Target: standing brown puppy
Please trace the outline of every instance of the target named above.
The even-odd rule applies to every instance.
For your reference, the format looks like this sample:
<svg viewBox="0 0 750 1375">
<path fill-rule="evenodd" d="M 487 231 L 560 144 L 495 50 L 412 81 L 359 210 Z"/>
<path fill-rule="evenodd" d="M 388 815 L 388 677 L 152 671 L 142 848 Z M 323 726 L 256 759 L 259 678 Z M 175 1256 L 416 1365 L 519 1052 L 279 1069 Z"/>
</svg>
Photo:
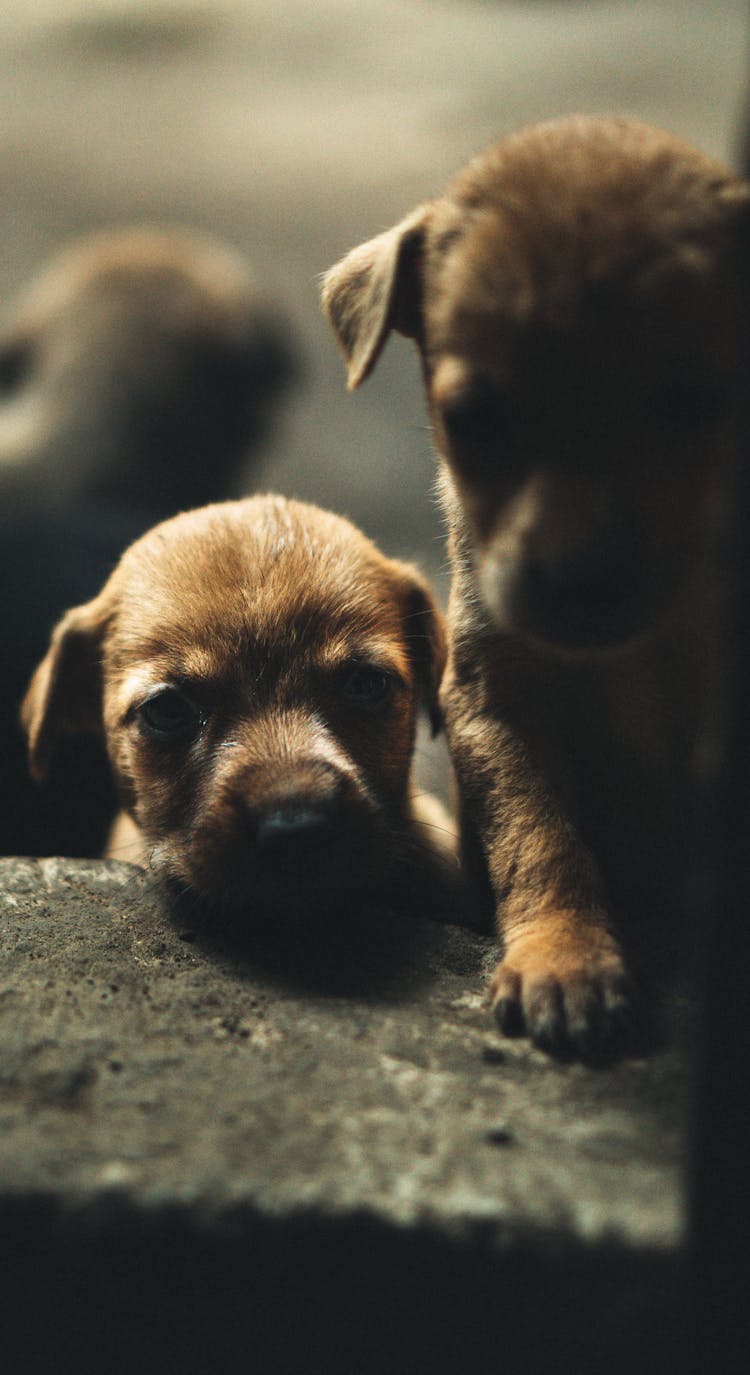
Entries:
<svg viewBox="0 0 750 1375">
<path fill-rule="evenodd" d="M 453 583 L 449 615 L 450 654 L 441 697 L 461 791 L 466 853 L 481 862 L 491 883 L 504 956 L 491 985 L 495 1010 L 502 1029 L 526 1032 L 551 1051 L 592 1051 L 628 1018 L 631 985 L 621 937 L 643 917 L 661 924 L 666 906 L 678 903 L 690 834 L 686 819 L 716 702 L 721 589 L 718 546 L 731 472 L 737 344 L 733 258 L 739 214 L 748 202 L 748 188 L 726 169 L 668 134 L 625 119 L 569 118 L 521 130 L 473 161 L 440 198 L 419 207 L 399 225 L 356 249 L 326 275 L 324 305 L 347 359 L 352 388 L 368 376 L 392 328 L 417 341 L 442 470 L 441 487 L 450 529 Z"/>
<path fill-rule="evenodd" d="M 123 810 L 109 846 L 109 854 L 149 865 L 158 876 L 218 911 L 303 917 L 339 913 L 348 919 L 411 892 L 410 885 L 457 874 L 454 838 L 437 802 L 414 794 L 411 772 L 417 713 L 421 705 L 437 720 L 437 689 L 445 658 L 443 622 L 428 586 L 415 568 L 387 558 L 349 522 L 314 507 L 271 496 L 209 506 L 160 524 L 129 548 L 97 598 L 64 616 L 22 704 L 33 774 L 41 780 L 63 732 L 90 731 L 104 735 Z"/>
</svg>

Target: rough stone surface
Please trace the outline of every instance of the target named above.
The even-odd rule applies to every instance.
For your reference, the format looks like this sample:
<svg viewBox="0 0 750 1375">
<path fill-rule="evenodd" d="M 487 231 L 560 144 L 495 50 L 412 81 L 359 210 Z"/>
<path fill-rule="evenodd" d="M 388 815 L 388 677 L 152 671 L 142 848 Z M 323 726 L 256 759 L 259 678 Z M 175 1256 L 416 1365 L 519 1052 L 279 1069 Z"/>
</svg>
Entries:
<svg viewBox="0 0 750 1375">
<path fill-rule="evenodd" d="M 264 1370 L 436 1371 L 512 1353 L 533 1370 L 622 1368 L 673 1359 L 679 1283 L 680 1183 L 683 1101 L 679 1034 L 652 1055 L 600 1069 L 552 1063 L 522 1042 L 500 1041 L 489 1022 L 481 991 L 494 954 L 491 942 L 459 928 L 416 924 L 400 941 L 384 926 L 359 966 L 339 966 L 325 980 L 326 958 L 311 971 L 260 952 L 239 951 L 168 913 L 145 874 L 122 863 L 0 860 L 0 1209 L 11 1278 L 3 1330 L 16 1342 L 15 1370 L 235 1370 L 237 1361 Z"/>
</svg>

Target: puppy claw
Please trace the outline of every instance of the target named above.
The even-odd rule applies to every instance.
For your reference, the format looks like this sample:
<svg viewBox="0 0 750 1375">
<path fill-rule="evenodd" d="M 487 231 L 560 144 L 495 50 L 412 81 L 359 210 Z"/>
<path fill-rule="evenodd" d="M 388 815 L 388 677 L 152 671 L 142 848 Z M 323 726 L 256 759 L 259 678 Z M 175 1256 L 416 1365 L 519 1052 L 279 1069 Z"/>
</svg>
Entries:
<svg viewBox="0 0 750 1375">
<path fill-rule="evenodd" d="M 525 1022 L 520 1002 L 515 999 L 507 998 L 502 998 L 493 1005 L 494 1014 L 500 1028 L 507 1037 L 518 1037 L 523 1035 L 525 1031 Z"/>
<path fill-rule="evenodd" d="M 533 1027 L 531 1031 L 531 1039 L 534 1045 L 552 1058 L 561 1061 L 571 1058 L 572 1048 L 566 1036 L 564 1026 L 554 1021 L 548 1021 Z"/>
</svg>

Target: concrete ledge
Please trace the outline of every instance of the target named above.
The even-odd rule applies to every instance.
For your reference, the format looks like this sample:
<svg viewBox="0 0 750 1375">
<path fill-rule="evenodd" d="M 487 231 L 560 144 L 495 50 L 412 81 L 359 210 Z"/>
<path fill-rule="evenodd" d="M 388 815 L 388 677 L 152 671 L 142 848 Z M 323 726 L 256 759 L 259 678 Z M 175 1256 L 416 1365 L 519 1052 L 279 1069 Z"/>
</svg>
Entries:
<svg viewBox="0 0 750 1375">
<path fill-rule="evenodd" d="M 326 987 L 320 971 L 239 951 L 169 915 L 142 872 L 106 862 L 6 860 L 0 862 L 0 1220 L 9 1277 L 4 1283 L 3 1345 L 15 1350 L 11 1371 L 129 1371 L 404 1372 L 463 1370 L 472 1362 L 522 1363 L 529 1371 L 670 1369 L 678 1359 L 683 1081 L 678 1037 L 654 1055 L 601 1070 L 552 1064 L 525 1044 L 498 1040 L 480 996 L 493 953 L 491 942 L 458 928 L 416 924 L 400 942 L 385 926 L 368 953 L 367 968 L 338 968 Z"/>
</svg>

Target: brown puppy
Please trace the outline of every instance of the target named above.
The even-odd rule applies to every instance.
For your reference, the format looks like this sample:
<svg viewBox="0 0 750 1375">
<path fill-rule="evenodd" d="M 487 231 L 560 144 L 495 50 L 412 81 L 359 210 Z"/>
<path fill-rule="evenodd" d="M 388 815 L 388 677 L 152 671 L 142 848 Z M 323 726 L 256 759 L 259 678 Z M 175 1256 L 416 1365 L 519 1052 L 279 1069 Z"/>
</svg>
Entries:
<svg viewBox="0 0 750 1375">
<path fill-rule="evenodd" d="M 6 506 L 12 500 L 59 506 L 94 504 L 145 517 L 148 523 L 181 509 L 228 495 L 235 471 L 267 423 L 280 392 L 293 375 L 292 351 L 283 319 L 264 300 L 242 258 L 217 240 L 183 230 L 139 227 L 100 231 L 82 239 L 50 261 L 11 307 L 0 332 L 0 494 Z"/>
<path fill-rule="evenodd" d="M 428 586 L 414 567 L 386 558 L 349 522 L 311 506 L 268 495 L 204 508 L 160 524 L 128 549 L 98 597 L 66 614 L 32 680 L 22 708 L 34 776 L 42 779 L 62 731 L 103 732 L 125 815 L 116 826 L 108 853 L 146 864 L 167 882 L 225 911 L 349 910 L 408 887 L 407 880 L 441 867 L 456 873 L 455 839 L 431 798 L 416 804 L 410 775 L 417 713 L 422 704 L 437 724 L 437 690 L 445 658 L 443 621 Z"/>
<path fill-rule="evenodd" d="M 418 344 L 442 474 L 454 576 L 449 614 L 449 661 L 441 697 L 461 792 L 465 852 L 483 866 L 493 892 L 504 956 L 491 986 L 496 1015 L 505 1031 L 526 1031 L 547 1049 L 591 1051 L 629 1016 L 630 985 L 621 936 L 642 916 L 662 924 L 665 905 L 678 906 L 690 835 L 687 818 L 716 697 L 720 604 L 718 546 L 732 462 L 737 343 L 733 259 L 739 214 L 748 203 L 748 188 L 728 171 L 667 133 L 621 119 L 569 118 L 521 130 L 473 161 L 440 198 L 419 207 L 395 228 L 356 249 L 326 275 L 323 302 L 347 359 L 351 387 L 366 378 L 393 327 Z"/>
</svg>

